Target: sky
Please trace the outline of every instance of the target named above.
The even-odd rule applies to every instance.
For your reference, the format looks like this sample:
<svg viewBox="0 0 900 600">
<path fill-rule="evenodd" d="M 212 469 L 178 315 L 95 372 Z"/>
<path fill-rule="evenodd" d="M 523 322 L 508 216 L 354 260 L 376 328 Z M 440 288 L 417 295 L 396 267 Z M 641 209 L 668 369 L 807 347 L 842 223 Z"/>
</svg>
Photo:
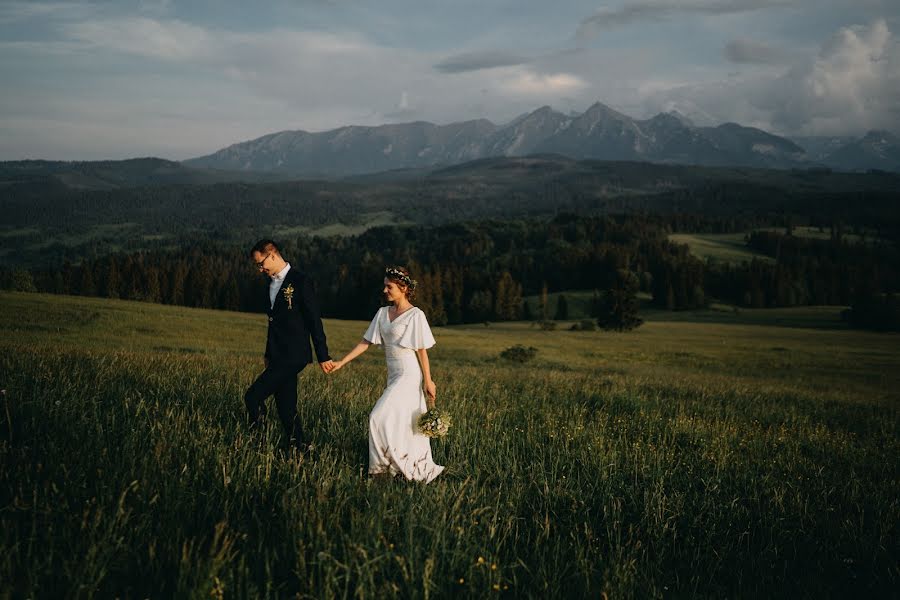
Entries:
<svg viewBox="0 0 900 600">
<path fill-rule="evenodd" d="M 900 0 L 631 0 L 607 2 L 527 0 L 195 0 L 0 1 L 0 159 L 94 160 L 154 156 L 178 160 L 209 154 L 228 145 L 282 130 L 323 131 L 347 125 L 375 125 L 423 120 L 441 124 L 485 117 L 498 125 L 547 104 L 562 112 L 582 112 L 598 101 L 637 119 L 676 109 L 700 126 L 736 122 L 786 136 L 859 136 L 874 128 L 900 133 Z"/>
</svg>

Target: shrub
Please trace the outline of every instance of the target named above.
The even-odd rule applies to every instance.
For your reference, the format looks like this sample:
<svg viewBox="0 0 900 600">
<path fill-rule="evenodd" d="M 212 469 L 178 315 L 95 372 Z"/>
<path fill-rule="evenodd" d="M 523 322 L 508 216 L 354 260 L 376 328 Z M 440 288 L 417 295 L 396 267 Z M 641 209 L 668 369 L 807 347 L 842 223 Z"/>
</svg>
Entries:
<svg viewBox="0 0 900 600">
<path fill-rule="evenodd" d="M 570 330 L 575 331 L 596 331 L 596 323 L 592 320 L 583 320 L 579 322 L 574 324 L 570 328 Z"/>
<path fill-rule="evenodd" d="M 525 347 L 521 345 L 516 345 L 503 350 L 500 355 L 504 359 L 516 362 L 524 363 L 533 359 L 538 351 L 537 348 L 531 347 Z"/>
</svg>

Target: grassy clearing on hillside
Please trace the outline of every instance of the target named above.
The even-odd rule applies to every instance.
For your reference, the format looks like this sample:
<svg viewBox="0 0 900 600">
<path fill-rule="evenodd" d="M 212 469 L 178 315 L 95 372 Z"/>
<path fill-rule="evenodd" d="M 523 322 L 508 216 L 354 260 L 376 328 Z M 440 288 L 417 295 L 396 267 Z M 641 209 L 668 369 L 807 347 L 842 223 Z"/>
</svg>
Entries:
<svg viewBox="0 0 900 600">
<path fill-rule="evenodd" d="M 393 225 L 400 225 L 409 224 L 390 211 L 377 211 L 369 213 L 361 214 L 356 217 L 357 224 L 334 223 L 318 227 L 312 227 L 300 226 L 275 228 L 275 232 L 277 239 L 285 239 L 294 236 L 319 236 L 323 237 L 334 236 L 345 236 L 358 235 L 374 227 Z"/>
<path fill-rule="evenodd" d="M 255 438 L 244 431 L 242 394 L 259 370 L 266 326 L 263 316 L 84 298 L 0 293 L 0 386 L 6 390 L 0 415 L 0 597 L 210 597 L 443 597 L 451 595 L 529 597 L 793 596 L 890 596 L 900 582 L 898 542 L 900 538 L 899 337 L 826 327 L 833 309 L 780 311 L 778 326 L 758 322 L 702 323 L 652 318 L 634 333 L 541 331 L 518 322 L 435 329 L 438 345 L 430 352 L 441 403 L 453 412 L 455 427 L 449 438 L 433 443 L 436 460 L 449 468 L 432 486 L 366 480 L 366 416 L 385 382 L 383 359 L 376 348 L 330 379 L 310 368 L 301 375 L 299 410 L 307 428 L 323 450 L 316 462 L 299 464 L 281 451 L 278 426 Z M 367 323 L 326 321 L 332 354 L 340 355 L 358 340 Z M 535 361 L 519 366 L 497 358 L 501 350 L 517 343 L 539 348 Z M 796 327 L 811 319 L 818 328 Z"/>
<path fill-rule="evenodd" d="M 669 240 L 675 243 L 688 245 L 691 253 L 703 260 L 710 259 L 721 262 L 733 263 L 748 262 L 755 258 L 762 260 L 771 261 L 770 257 L 752 250 L 745 245 L 744 238 L 745 233 L 730 233 L 728 234 L 669 234 Z"/>
<path fill-rule="evenodd" d="M 721 234 L 692 234 L 682 233 L 669 235 L 669 240 L 675 243 L 688 245 L 691 253 L 703 260 L 711 259 L 718 262 L 735 263 L 750 261 L 754 258 L 765 261 L 772 261 L 773 259 L 746 246 L 744 239 L 746 232 Z M 797 237 L 822 240 L 830 239 L 831 234 L 830 230 L 813 227 L 794 227 L 791 234 Z M 857 234 L 843 233 L 843 239 L 850 243 L 860 243 L 864 238 Z M 786 228 L 780 227 L 760 228 L 760 230 L 784 233 Z M 873 242 L 878 240 L 877 236 L 872 235 L 866 238 Z"/>
</svg>

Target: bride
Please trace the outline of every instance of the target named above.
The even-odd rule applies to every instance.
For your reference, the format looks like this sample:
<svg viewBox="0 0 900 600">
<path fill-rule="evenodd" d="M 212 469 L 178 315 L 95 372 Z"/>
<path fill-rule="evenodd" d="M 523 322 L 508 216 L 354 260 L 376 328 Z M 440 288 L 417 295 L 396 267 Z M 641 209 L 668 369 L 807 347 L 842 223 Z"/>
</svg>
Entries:
<svg viewBox="0 0 900 600">
<path fill-rule="evenodd" d="M 383 293 L 390 305 L 379 309 L 360 342 L 342 359 L 334 362 L 332 374 L 368 349 L 371 344 L 384 345 L 388 374 L 387 386 L 369 414 L 369 475 L 402 475 L 409 480 L 431 482 L 446 468 L 433 462 L 429 438 L 418 431 L 417 421 L 421 414 L 434 407 L 436 387 L 432 379 L 427 351 L 435 342 L 424 312 L 410 303 L 415 297 L 416 281 L 411 279 L 407 270 L 401 267 L 389 267 L 385 272 Z"/>
</svg>

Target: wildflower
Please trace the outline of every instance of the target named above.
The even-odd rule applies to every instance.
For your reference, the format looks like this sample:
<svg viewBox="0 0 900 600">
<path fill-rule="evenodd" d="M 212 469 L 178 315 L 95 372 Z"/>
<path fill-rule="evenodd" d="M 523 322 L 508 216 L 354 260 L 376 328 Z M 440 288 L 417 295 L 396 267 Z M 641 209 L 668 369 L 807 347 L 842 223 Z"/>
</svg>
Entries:
<svg viewBox="0 0 900 600">
<path fill-rule="evenodd" d="M 465 581 L 464 578 L 459 578 L 458 583 L 460 584 L 464 584 Z"/>
<path fill-rule="evenodd" d="M 477 560 L 477 562 L 479 565 L 483 565 L 485 563 L 485 559 L 481 556 L 479 556 Z"/>
</svg>

